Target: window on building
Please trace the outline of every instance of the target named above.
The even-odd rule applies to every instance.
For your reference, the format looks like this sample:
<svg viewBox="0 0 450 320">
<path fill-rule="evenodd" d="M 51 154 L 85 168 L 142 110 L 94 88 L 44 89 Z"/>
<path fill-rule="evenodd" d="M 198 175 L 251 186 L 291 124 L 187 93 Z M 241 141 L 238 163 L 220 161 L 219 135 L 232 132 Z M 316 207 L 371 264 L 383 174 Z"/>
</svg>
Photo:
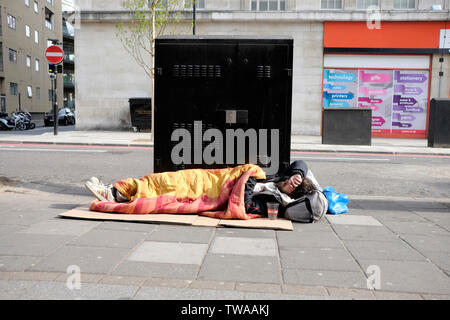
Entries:
<svg viewBox="0 0 450 320">
<path fill-rule="evenodd" d="M 15 63 L 17 63 L 17 51 L 12 49 L 9 49 L 9 61 Z"/>
<path fill-rule="evenodd" d="M 416 7 L 416 0 L 394 0 L 394 9 L 415 9 Z"/>
<path fill-rule="evenodd" d="M 321 0 L 321 9 L 342 9 L 343 0 Z"/>
<path fill-rule="evenodd" d="M 53 91 L 54 90 L 50 89 L 48 91 L 48 97 L 49 101 L 52 101 L 53 99 Z"/>
<path fill-rule="evenodd" d="M 39 43 L 39 33 L 36 29 L 35 32 L 35 40 L 34 38 L 35 43 Z"/>
<path fill-rule="evenodd" d="M 32 87 L 31 86 L 27 86 L 27 94 L 28 98 L 32 98 Z"/>
<path fill-rule="evenodd" d="M 45 24 L 48 29 L 53 30 L 53 27 L 54 13 L 46 7 L 45 10 Z"/>
<path fill-rule="evenodd" d="M 16 18 L 13 16 L 8 14 L 7 17 L 7 19 L 8 27 L 12 29 L 16 29 Z"/>
<path fill-rule="evenodd" d="M 30 4 L 29 0 L 25 0 L 25 5 L 29 7 L 30 5 Z"/>
<path fill-rule="evenodd" d="M 31 56 L 27 56 L 26 59 L 26 66 L 29 68 L 31 68 Z"/>
<path fill-rule="evenodd" d="M 47 0 L 48 3 L 53 5 L 53 0 Z"/>
<path fill-rule="evenodd" d="M 196 9 L 204 9 L 205 7 L 205 0 L 185 0 L 184 3 L 185 8 L 193 8 L 193 1 L 195 1 L 196 7 Z M 166 1 L 165 7 L 166 5 L 167 7 L 167 0 Z"/>
<path fill-rule="evenodd" d="M 357 0 L 357 9 L 366 9 L 370 7 L 370 6 L 374 6 L 379 7 L 379 0 Z"/>
<path fill-rule="evenodd" d="M 251 3 L 251 10 L 254 11 L 281 11 L 286 10 L 286 0 L 252 0 Z"/>
<path fill-rule="evenodd" d="M 40 69 L 40 62 L 37 58 L 35 61 L 35 70 L 37 73 Z"/>
<path fill-rule="evenodd" d="M 25 29 L 26 37 L 30 37 L 31 35 L 30 36 L 31 31 L 30 33 L 30 27 L 27 25 L 25 25 Z"/>
<path fill-rule="evenodd" d="M 40 87 L 36 87 L 35 94 L 36 92 L 36 99 L 39 100 L 40 100 Z"/>
<path fill-rule="evenodd" d="M 34 11 L 35 13 L 39 13 L 39 6 L 37 1 L 34 1 Z"/>
<path fill-rule="evenodd" d="M 16 83 L 11 82 L 10 85 L 10 95 L 15 96 L 19 95 L 18 94 L 18 84 Z"/>
</svg>

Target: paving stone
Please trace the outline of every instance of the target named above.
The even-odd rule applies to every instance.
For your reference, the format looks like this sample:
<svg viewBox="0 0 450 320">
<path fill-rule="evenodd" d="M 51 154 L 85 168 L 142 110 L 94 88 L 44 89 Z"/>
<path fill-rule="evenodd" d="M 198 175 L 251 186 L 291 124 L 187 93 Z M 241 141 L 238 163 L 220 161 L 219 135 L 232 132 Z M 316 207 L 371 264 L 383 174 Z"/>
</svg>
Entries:
<svg viewBox="0 0 450 320">
<path fill-rule="evenodd" d="M 189 285 L 190 288 L 203 289 L 224 290 L 234 290 L 236 285 L 235 282 L 217 281 L 197 280 L 193 280 Z"/>
<path fill-rule="evenodd" d="M 55 252 L 44 258 L 33 267 L 29 271 L 39 271 L 66 272 L 68 267 L 72 265 L 77 266 L 81 269 L 81 273 L 107 273 L 128 254 L 128 250 L 121 248 L 88 247 L 70 246 L 68 245 L 59 249 Z"/>
<path fill-rule="evenodd" d="M 99 300 L 116 300 L 129 299 L 133 298 L 139 288 L 135 286 L 106 285 L 98 284 L 82 283 L 80 289 L 69 289 L 65 283 L 55 282 L 39 282 L 39 283 L 27 291 L 21 298 L 29 300 Z"/>
<path fill-rule="evenodd" d="M 400 238 L 391 231 L 385 227 L 360 226 L 346 225 L 333 225 L 334 230 L 340 239 L 345 240 L 361 240 L 384 241 L 395 241 Z"/>
<path fill-rule="evenodd" d="M 400 240 L 395 241 L 362 241 L 346 240 L 344 243 L 347 248 L 357 260 L 371 259 L 376 260 L 378 259 L 383 260 L 402 260 L 425 261 L 425 257 Z"/>
<path fill-rule="evenodd" d="M 147 240 L 153 241 L 172 242 L 204 243 L 208 244 L 215 229 L 216 228 L 205 227 L 183 226 L 179 226 L 159 225 L 157 229 L 148 236 Z"/>
<path fill-rule="evenodd" d="M 36 281 L 27 281 L 7 280 L 0 280 L 0 300 L 15 300 L 19 299 L 24 295 L 25 295 L 27 291 L 39 283 Z"/>
<path fill-rule="evenodd" d="M 23 271 L 33 266 L 38 262 L 40 258 L 39 257 L 25 256 L 12 256 L 0 255 L 0 271 Z"/>
<path fill-rule="evenodd" d="M 351 255 L 343 248 L 288 248 L 284 249 L 280 249 L 281 264 L 283 269 L 291 268 L 298 269 L 321 270 L 348 271 L 358 271 L 361 269 Z"/>
<path fill-rule="evenodd" d="M 408 223 L 415 222 L 427 222 L 427 220 L 412 211 L 369 211 L 365 213 L 372 216 L 375 218 L 383 224 L 385 224 L 385 222 L 410 222 Z"/>
<path fill-rule="evenodd" d="M 277 244 L 274 239 L 241 238 L 235 237 L 215 237 L 215 238 L 211 246 L 210 252 L 214 254 L 233 254 L 237 255 L 260 256 L 278 256 Z"/>
<path fill-rule="evenodd" d="M 197 289 L 183 288 L 150 287 L 141 287 L 133 299 L 138 300 L 227 300 L 242 300 L 244 297 L 242 293 L 236 291 L 218 290 Z"/>
<path fill-rule="evenodd" d="M 236 283 L 236 290 L 240 291 L 249 292 L 270 293 L 281 293 L 281 287 L 282 286 L 273 284 L 255 283 L 247 283 L 240 282 Z"/>
<path fill-rule="evenodd" d="M 103 274 L 95 274 L 83 272 L 80 275 L 80 279 L 81 283 L 97 283 L 103 278 Z M 70 273 L 64 272 L 66 273 L 62 273 L 53 281 L 60 282 L 64 282 L 66 283 L 73 274 L 74 273 Z"/>
<path fill-rule="evenodd" d="M 73 238 L 72 236 L 46 235 L 24 234 L 15 233 L 4 237 L 0 243 L 0 255 L 13 256 L 13 255 L 26 256 L 43 256 L 47 255 L 63 245 Z"/>
<path fill-rule="evenodd" d="M 202 265 L 197 279 L 202 280 L 230 281 L 245 282 L 274 283 L 280 283 L 280 273 L 278 261 L 276 257 L 250 256 L 228 255 L 212 254 L 208 254 L 205 259 Z"/>
<path fill-rule="evenodd" d="M 116 230 L 127 231 L 140 232 L 151 233 L 158 229 L 159 224 L 143 223 L 134 223 L 118 221 L 104 221 L 97 226 L 96 229 Z"/>
<path fill-rule="evenodd" d="M 439 268 L 443 270 L 448 273 L 450 273 L 450 252 L 434 251 L 421 251 L 422 254 L 434 264 Z"/>
<path fill-rule="evenodd" d="M 439 235 L 450 236 L 450 232 L 440 227 L 433 223 L 429 222 L 402 222 L 384 221 L 384 225 L 396 233 L 401 235 L 406 234 L 431 235 Z"/>
<path fill-rule="evenodd" d="M 283 283 L 282 288 L 283 293 L 290 294 L 300 295 L 311 296 L 329 296 L 328 292 L 327 292 L 326 288 L 322 287 L 314 286 L 308 286 L 298 285 L 288 284 L 284 284 Z"/>
<path fill-rule="evenodd" d="M 371 265 L 375 265 L 379 267 L 380 271 L 381 288 L 379 290 L 415 293 L 450 294 L 450 278 L 445 274 L 429 262 L 415 261 L 367 260 L 361 260 L 360 262 L 365 271 Z"/>
<path fill-rule="evenodd" d="M 281 248 L 301 248 L 305 247 L 312 248 L 321 248 L 325 247 L 332 248 L 342 248 L 343 246 L 341 241 L 331 229 L 328 231 L 319 231 L 301 232 L 277 233 L 278 245 Z"/>
<path fill-rule="evenodd" d="M 373 292 L 376 298 L 376 299 L 385 300 L 423 300 L 422 296 L 418 294 L 402 293 L 391 292 L 383 291 L 379 291 L 375 290 Z"/>
<path fill-rule="evenodd" d="M 23 230 L 19 233 L 37 234 L 52 235 L 66 235 L 73 236 L 80 235 L 90 230 L 96 226 L 99 222 L 89 221 L 84 221 L 61 219 L 53 219 L 44 221 L 34 224 Z"/>
<path fill-rule="evenodd" d="M 405 209 L 405 208 L 400 201 L 396 201 L 392 200 L 390 201 L 386 199 L 380 200 L 376 199 L 372 200 L 368 199 L 364 199 L 354 200 L 350 199 L 349 203 L 355 202 L 359 206 L 363 209 L 369 210 L 396 211 L 400 211 Z"/>
<path fill-rule="evenodd" d="M 292 222 L 294 230 L 292 231 L 297 232 L 312 232 L 327 231 L 331 231 L 332 229 L 330 225 L 325 217 L 323 217 L 319 222 L 313 223 L 306 223 Z M 277 231 L 277 234 L 282 233 L 291 233 L 288 231 Z"/>
<path fill-rule="evenodd" d="M 135 276 L 142 277 L 152 277 L 167 278 L 184 279 L 191 280 L 196 279 L 199 268 L 199 266 L 194 264 L 179 264 L 157 263 L 144 262 L 130 261 L 123 261 L 110 273 L 113 275 Z"/>
<path fill-rule="evenodd" d="M 147 278 L 141 277 L 121 276 L 105 275 L 97 282 L 103 284 L 108 284 L 134 286 L 141 286 L 145 283 L 146 279 Z"/>
<path fill-rule="evenodd" d="M 250 229 L 244 228 L 217 228 L 215 234 L 216 237 L 224 237 L 257 238 L 275 238 L 275 231 L 273 230 Z"/>
<path fill-rule="evenodd" d="M 444 252 L 450 252 L 450 236 L 432 235 L 423 235 L 405 234 L 401 237 L 418 251 L 423 252 L 431 251 Z"/>
<path fill-rule="evenodd" d="M 366 278 L 361 271 L 341 271 L 321 270 L 319 269 L 315 270 L 293 269 L 283 269 L 283 278 L 285 284 L 299 284 L 309 286 L 337 287 L 350 288 L 367 288 L 367 283 Z"/>
<path fill-rule="evenodd" d="M 165 287 L 180 288 L 187 288 L 192 282 L 192 280 L 171 279 L 169 278 L 158 278 L 152 277 L 147 279 L 143 285 L 144 286 L 152 286 L 150 287 L 159 286 Z"/>
<path fill-rule="evenodd" d="M 436 295 L 424 294 L 422 295 L 425 300 L 450 300 L 450 295 Z"/>
<path fill-rule="evenodd" d="M 325 296 L 308 296 L 300 295 L 282 294 L 260 293 L 253 293 L 248 292 L 244 293 L 244 299 L 247 300 L 256 300 L 260 301 L 267 300 L 350 300 L 350 298 L 345 298 Z"/>
<path fill-rule="evenodd" d="M 69 242 L 70 245 L 81 246 L 103 247 L 118 248 L 134 248 L 138 244 L 144 240 L 148 233 L 141 232 L 137 232 L 117 230 L 112 230 L 94 229 L 79 237 Z"/>
<path fill-rule="evenodd" d="M 158 263 L 185 264 L 193 264 L 200 265 L 208 249 L 208 244 L 190 243 L 183 243 L 146 241 L 139 245 L 135 250 L 128 258 L 129 261 L 153 262 Z"/>
<path fill-rule="evenodd" d="M 25 226 L 15 225 L 0 225 L 0 242 L 2 238 L 8 235 L 10 235 L 18 232 L 25 229 L 26 228 Z M 1 214 L 0 216 L 1 218 Z"/>
<path fill-rule="evenodd" d="M 326 215 L 326 217 L 330 223 L 330 224 L 334 225 L 338 224 L 345 225 L 353 225 L 374 226 L 382 226 L 382 224 L 377 220 L 371 216 L 353 215 L 348 215 L 343 214 L 339 215 Z"/>
<path fill-rule="evenodd" d="M 406 208 L 415 210 L 416 209 L 442 209 L 444 210 L 449 208 L 445 205 L 441 203 L 434 201 L 426 201 L 426 199 L 420 199 L 420 201 L 399 201 L 400 205 Z"/>
<path fill-rule="evenodd" d="M 327 288 L 328 291 L 330 295 L 331 296 L 346 297 L 359 300 L 371 300 L 375 299 L 375 296 L 373 292 L 368 290 L 358 289 L 336 288 Z"/>
</svg>

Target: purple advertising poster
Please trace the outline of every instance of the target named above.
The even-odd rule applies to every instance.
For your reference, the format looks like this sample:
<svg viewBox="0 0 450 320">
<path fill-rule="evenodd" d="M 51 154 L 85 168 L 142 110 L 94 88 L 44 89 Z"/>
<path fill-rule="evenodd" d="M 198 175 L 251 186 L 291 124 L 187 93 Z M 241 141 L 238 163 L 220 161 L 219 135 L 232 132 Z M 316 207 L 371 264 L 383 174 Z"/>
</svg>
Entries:
<svg viewBox="0 0 450 320">
<path fill-rule="evenodd" d="M 429 71 L 417 70 L 394 70 L 394 86 L 392 120 L 392 132 L 411 133 L 426 133 L 426 128 L 428 97 Z"/>
<path fill-rule="evenodd" d="M 365 108 L 372 108 L 372 132 L 390 132 L 391 128 L 392 108 L 393 76 L 393 70 L 359 70 L 358 87 L 358 107 Z"/>
</svg>

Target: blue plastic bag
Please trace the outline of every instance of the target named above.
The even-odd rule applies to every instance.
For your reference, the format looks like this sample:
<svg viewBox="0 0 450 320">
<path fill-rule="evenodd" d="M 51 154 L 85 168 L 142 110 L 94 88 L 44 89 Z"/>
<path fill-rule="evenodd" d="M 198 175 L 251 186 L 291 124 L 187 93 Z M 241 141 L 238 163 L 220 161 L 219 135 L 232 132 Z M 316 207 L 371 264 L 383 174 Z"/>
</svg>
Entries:
<svg viewBox="0 0 450 320">
<path fill-rule="evenodd" d="M 332 214 L 336 214 L 347 213 L 348 211 L 347 202 L 348 204 L 348 198 L 346 194 L 335 192 L 334 188 L 330 186 L 326 186 L 323 190 L 323 192 L 326 197 L 328 201 L 328 212 Z"/>
</svg>

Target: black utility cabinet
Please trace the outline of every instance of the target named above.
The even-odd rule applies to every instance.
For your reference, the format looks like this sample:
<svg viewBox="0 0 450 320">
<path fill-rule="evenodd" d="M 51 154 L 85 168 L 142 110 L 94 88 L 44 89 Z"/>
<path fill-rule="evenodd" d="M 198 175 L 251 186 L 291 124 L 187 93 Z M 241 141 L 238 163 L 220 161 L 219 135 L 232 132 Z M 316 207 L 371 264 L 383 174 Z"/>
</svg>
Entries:
<svg viewBox="0 0 450 320">
<path fill-rule="evenodd" d="M 190 132 L 193 145 L 196 140 L 204 149 L 211 143 L 194 134 L 194 128 L 198 134 L 201 125 L 202 133 L 211 128 L 220 130 L 224 136 L 223 146 L 225 148 L 226 129 L 243 130 L 254 129 L 259 135 L 261 129 L 267 129 L 268 157 L 271 155 L 270 145 L 271 129 L 279 129 L 279 162 L 282 167 L 290 162 L 292 86 L 293 40 L 287 37 L 218 36 L 167 36 L 156 39 L 155 114 L 154 155 L 154 172 L 159 172 L 195 168 L 218 168 L 231 167 L 239 164 L 235 154 L 235 163 L 228 163 L 225 159 L 227 150 L 223 150 L 224 159 L 223 163 L 193 163 L 173 164 L 171 157 L 171 151 L 180 141 L 171 141 L 171 136 L 175 129 L 183 128 Z M 264 166 L 258 149 L 257 163 Z M 193 146 L 191 160 L 195 157 Z"/>
<path fill-rule="evenodd" d="M 438 98 L 440 99 L 433 98 L 430 102 L 430 108 L 428 128 L 428 147 L 450 147 L 450 98 Z"/>
<path fill-rule="evenodd" d="M 137 127 L 138 131 L 145 130 L 151 130 L 151 98 L 129 98 L 130 111 L 131 123 L 133 127 Z"/>
<path fill-rule="evenodd" d="M 323 108 L 322 127 L 322 144 L 357 145 L 371 145 L 372 110 L 369 108 L 364 108 L 332 107 L 332 108 Z"/>
</svg>

